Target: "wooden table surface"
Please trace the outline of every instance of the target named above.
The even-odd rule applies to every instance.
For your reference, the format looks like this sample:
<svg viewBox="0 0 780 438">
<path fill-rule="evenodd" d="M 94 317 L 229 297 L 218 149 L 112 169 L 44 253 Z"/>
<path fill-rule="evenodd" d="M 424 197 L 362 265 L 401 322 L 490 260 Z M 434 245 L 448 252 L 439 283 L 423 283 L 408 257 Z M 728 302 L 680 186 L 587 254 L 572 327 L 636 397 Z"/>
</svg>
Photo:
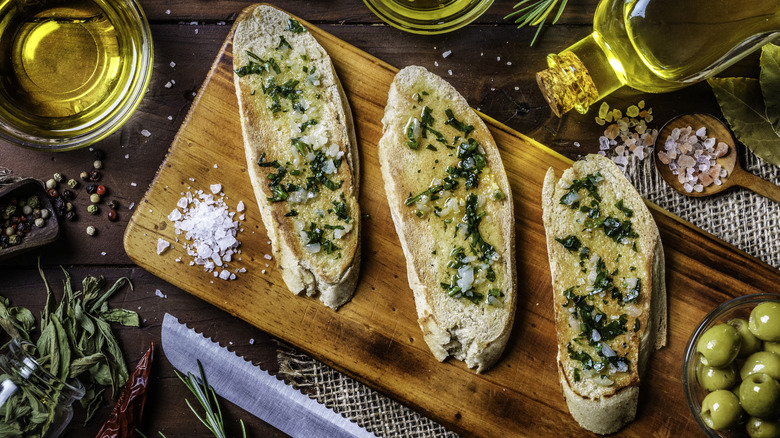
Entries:
<svg viewBox="0 0 780 438">
<path fill-rule="evenodd" d="M 252 2 L 221 0 L 140 0 L 151 26 L 154 43 L 154 68 L 149 89 L 137 111 L 120 130 L 92 147 L 105 152 L 103 183 L 120 203 L 119 220 L 110 223 L 104 215 L 91 216 L 83 212 L 74 222 L 63 222 L 61 235 L 57 243 L 0 263 L 0 294 L 38 314 L 44 305 L 45 291 L 35 268 L 38 257 L 54 290 L 60 295 L 63 265 L 77 282 L 87 274 L 102 275 L 111 283 L 122 276 L 130 277 L 135 289 L 124 288 L 112 301 L 113 306 L 137 310 L 143 321 L 141 328 L 115 328 L 129 366 L 134 366 L 152 340 L 159 346 L 162 317 L 167 311 L 272 371 L 276 366 L 276 345 L 272 337 L 136 267 L 123 251 L 122 236 L 132 212 L 127 209 L 143 197 L 168 149 L 227 34 L 237 13 Z M 497 0 L 478 21 L 460 30 L 443 35 L 425 36 L 406 33 L 380 22 L 360 0 L 298 1 L 268 1 L 394 66 L 421 65 L 449 80 L 478 110 L 571 158 L 598 150 L 598 138 L 604 130 L 594 122 L 594 111 L 587 115 L 569 114 L 560 119 L 554 116 L 538 90 L 534 73 L 546 67 L 545 54 L 560 51 L 590 33 L 597 0 L 570 1 L 558 24 L 547 27 L 533 48 L 528 45 L 536 29 L 518 29 L 503 17 L 511 12 L 515 1 Z M 184 398 L 193 399 L 158 347 L 143 429 L 150 438 L 160 431 L 168 437 L 211 437 L 189 412 Z M 56 171 L 75 178 L 82 170 L 90 170 L 95 154 L 89 148 L 63 153 L 45 153 L 22 149 L 0 141 L 0 165 L 18 175 L 47 180 Z M 654 110 L 656 128 L 676 114 L 696 111 L 721 115 L 708 84 L 698 84 L 672 94 L 648 95 L 623 88 L 606 99 L 611 106 L 623 109 L 643 98 Z M 242 417 L 253 437 L 285 436 L 276 430 L 229 403 L 223 401 L 230 433 L 236 434 L 235 423 Z M 80 407 L 65 437 L 93 436 L 113 405 L 107 401 L 90 424 L 82 425 Z M 758 56 L 752 54 L 723 74 L 758 77 Z M 90 237 L 84 231 L 89 224 L 99 229 L 97 235 Z M 76 204 L 86 207 L 83 193 Z"/>
</svg>

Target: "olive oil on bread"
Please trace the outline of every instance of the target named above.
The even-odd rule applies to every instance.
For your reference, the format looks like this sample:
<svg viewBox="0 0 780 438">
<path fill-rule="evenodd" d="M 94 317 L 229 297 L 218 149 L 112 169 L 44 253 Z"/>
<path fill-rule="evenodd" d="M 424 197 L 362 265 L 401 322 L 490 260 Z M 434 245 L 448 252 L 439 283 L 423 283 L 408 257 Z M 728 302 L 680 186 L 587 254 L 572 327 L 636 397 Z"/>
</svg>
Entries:
<svg viewBox="0 0 780 438">
<path fill-rule="evenodd" d="M 650 352 L 665 344 L 665 286 L 663 276 L 663 253 L 655 224 L 645 204 L 628 181 L 609 159 L 593 155 L 567 169 L 557 182 L 551 168 L 546 175 L 542 197 L 543 213 L 553 285 L 555 320 L 557 333 L 559 378 L 570 412 L 583 427 L 597 433 L 613 433 L 634 419 L 641 380 Z"/>
<path fill-rule="evenodd" d="M 429 348 L 439 361 L 451 356 L 482 372 L 494 364 L 506 344 L 512 324 L 516 299 L 516 278 L 514 259 L 514 224 L 511 192 L 496 145 L 483 122 L 451 85 L 421 67 L 412 66 L 399 71 L 391 86 L 383 120 L 384 133 L 379 145 L 380 164 L 394 224 L 406 258 L 409 283 L 414 294 L 419 323 Z"/>
</svg>

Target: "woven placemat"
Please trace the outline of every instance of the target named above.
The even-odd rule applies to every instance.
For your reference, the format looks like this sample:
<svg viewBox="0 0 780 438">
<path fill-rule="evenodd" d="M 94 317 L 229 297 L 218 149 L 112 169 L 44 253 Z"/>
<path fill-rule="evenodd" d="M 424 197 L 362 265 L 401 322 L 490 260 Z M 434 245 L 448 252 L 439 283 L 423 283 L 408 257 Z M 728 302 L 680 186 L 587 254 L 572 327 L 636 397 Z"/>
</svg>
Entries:
<svg viewBox="0 0 780 438">
<path fill-rule="evenodd" d="M 750 191 L 738 187 L 708 198 L 690 198 L 677 193 L 660 178 L 654 168 L 652 159 L 640 160 L 635 156 L 630 159 L 626 170 L 627 176 L 642 196 L 670 212 L 780 270 L 780 205 Z M 280 363 L 280 374 L 295 386 L 327 406 L 355 421 L 380 437 L 455 437 L 459 436 L 441 425 L 419 414 L 289 346 L 280 345 L 278 356 Z M 780 168 L 764 162 L 744 148 L 740 155 L 747 170 L 780 186 Z"/>
</svg>

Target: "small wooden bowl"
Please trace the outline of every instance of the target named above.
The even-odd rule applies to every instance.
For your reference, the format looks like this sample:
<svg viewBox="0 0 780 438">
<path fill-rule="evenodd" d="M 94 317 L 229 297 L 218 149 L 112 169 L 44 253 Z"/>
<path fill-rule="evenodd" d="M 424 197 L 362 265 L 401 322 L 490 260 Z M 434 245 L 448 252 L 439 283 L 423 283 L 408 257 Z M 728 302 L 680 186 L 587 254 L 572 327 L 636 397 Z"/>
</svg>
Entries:
<svg viewBox="0 0 780 438">
<path fill-rule="evenodd" d="M 4 249 L 0 249 L 0 260 L 6 259 L 12 256 L 50 243 L 56 240 L 59 235 L 59 224 L 50 199 L 44 188 L 43 184 L 38 179 L 27 178 L 0 189 L 0 205 L 4 205 L 5 201 L 15 196 L 21 198 L 28 198 L 33 195 L 37 195 L 39 197 L 41 208 L 46 208 L 51 212 L 50 216 L 46 220 L 45 226 L 40 228 L 33 224 L 29 233 L 24 236 L 20 244 L 8 247 Z M 2 217 L 2 212 L 0 212 L 0 225 L 6 221 Z M 5 227 L 1 227 L 0 232 L 5 233 Z"/>
</svg>

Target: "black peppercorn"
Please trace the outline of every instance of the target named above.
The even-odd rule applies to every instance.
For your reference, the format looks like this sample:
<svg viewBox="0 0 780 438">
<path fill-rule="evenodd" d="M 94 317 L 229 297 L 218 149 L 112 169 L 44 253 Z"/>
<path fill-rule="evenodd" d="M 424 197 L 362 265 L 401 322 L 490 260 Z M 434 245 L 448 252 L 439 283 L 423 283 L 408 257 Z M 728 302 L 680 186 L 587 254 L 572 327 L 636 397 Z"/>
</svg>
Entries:
<svg viewBox="0 0 780 438">
<path fill-rule="evenodd" d="M 74 210 L 71 210 L 65 214 L 65 219 L 69 221 L 71 221 L 75 220 L 76 216 L 76 214 Z"/>
<path fill-rule="evenodd" d="M 104 160 L 105 156 L 105 152 L 99 149 L 95 149 L 94 152 L 94 156 L 96 160 Z"/>
<path fill-rule="evenodd" d="M 102 174 L 96 169 L 94 169 L 89 172 L 89 180 L 94 182 L 98 181 L 102 178 Z"/>
<path fill-rule="evenodd" d="M 88 183 L 86 187 L 86 191 L 88 194 L 92 194 L 95 193 L 98 185 L 94 183 Z"/>
<path fill-rule="evenodd" d="M 64 190 L 63 190 L 62 194 L 65 199 L 70 200 L 74 199 L 75 195 L 71 190 L 66 189 Z"/>
<path fill-rule="evenodd" d="M 119 206 L 119 202 L 115 200 L 111 200 L 108 204 L 108 207 L 112 210 L 117 210 Z"/>
</svg>

